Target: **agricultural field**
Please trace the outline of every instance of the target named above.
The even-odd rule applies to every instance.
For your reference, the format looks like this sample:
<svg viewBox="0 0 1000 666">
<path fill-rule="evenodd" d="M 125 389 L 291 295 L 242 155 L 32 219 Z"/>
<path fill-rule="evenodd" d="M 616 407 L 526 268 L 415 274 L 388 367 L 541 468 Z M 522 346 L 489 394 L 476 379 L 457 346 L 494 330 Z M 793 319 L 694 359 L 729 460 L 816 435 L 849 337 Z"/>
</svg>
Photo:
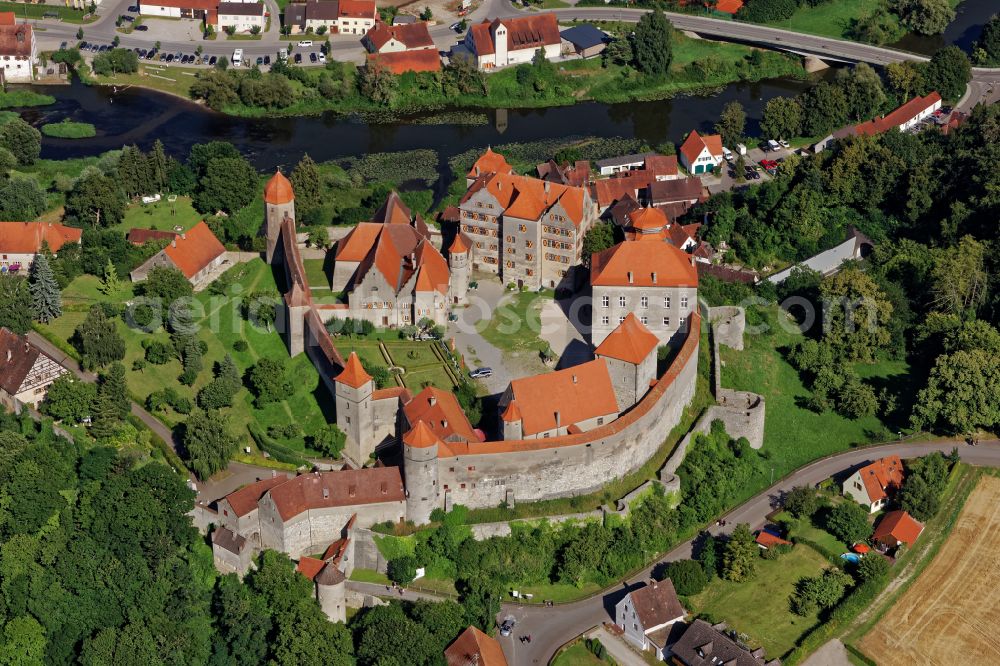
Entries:
<svg viewBox="0 0 1000 666">
<path fill-rule="evenodd" d="M 1000 620 L 1000 600 L 995 591 L 1000 581 L 1000 478 L 983 476 L 965 504 L 949 536 L 934 559 L 868 634 L 859 642 L 858 647 L 870 658 L 882 666 L 900 666 L 918 663 L 1000 664 L 1000 644 L 994 635 Z"/>
</svg>

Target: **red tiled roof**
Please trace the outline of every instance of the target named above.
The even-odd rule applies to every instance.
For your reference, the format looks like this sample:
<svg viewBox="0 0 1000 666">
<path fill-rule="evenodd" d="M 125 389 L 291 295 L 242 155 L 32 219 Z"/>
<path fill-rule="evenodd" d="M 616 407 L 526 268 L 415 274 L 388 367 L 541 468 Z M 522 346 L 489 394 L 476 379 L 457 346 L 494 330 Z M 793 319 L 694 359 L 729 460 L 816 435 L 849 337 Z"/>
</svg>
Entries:
<svg viewBox="0 0 1000 666">
<path fill-rule="evenodd" d="M 376 16 L 376 5 L 374 0 L 338 0 L 339 4 L 338 10 L 339 16 L 350 18 L 365 18 L 374 19 Z"/>
<path fill-rule="evenodd" d="M 11 26 L 16 24 L 16 16 L 15 12 L 8 11 L 6 12 L 0 12 L 0 26 Z"/>
<path fill-rule="evenodd" d="M 600 416 L 611 414 L 617 415 L 619 409 L 606 362 L 600 358 L 579 365 L 552 372 L 513 380 L 510 385 L 512 399 L 516 400 L 522 416 L 522 428 L 525 436 L 555 429 L 557 425 L 556 413 L 560 427 L 567 427 Z"/>
<path fill-rule="evenodd" d="M 941 96 L 936 90 L 924 97 L 915 97 L 885 116 L 855 125 L 856 134 L 869 136 L 883 133 L 889 130 L 900 126 L 932 106 L 941 102 Z"/>
<path fill-rule="evenodd" d="M 659 206 L 670 203 L 675 203 L 696 201 L 702 198 L 704 188 L 699 178 L 694 177 L 687 178 L 652 182 L 649 187 L 650 198 L 654 205 Z"/>
<path fill-rule="evenodd" d="M 39 349 L 28 342 L 27 338 L 17 334 L 4 327 L 0 331 L 0 387 L 10 395 L 16 394 L 41 353 Z"/>
<path fill-rule="evenodd" d="M 481 24 L 473 24 L 470 28 L 474 49 L 477 55 L 481 56 L 486 55 L 491 55 L 495 53 L 495 47 L 490 30 L 490 24 L 488 20 L 484 20 Z"/>
<path fill-rule="evenodd" d="M 201 221 L 166 247 L 164 251 L 178 269 L 189 279 L 203 269 L 220 256 L 225 253 L 225 249 L 205 222 Z"/>
<path fill-rule="evenodd" d="M 342 372 L 335 377 L 335 381 L 345 384 L 355 389 L 359 388 L 366 383 L 371 381 L 372 377 L 365 371 L 356 352 L 352 351 L 347 359 L 346 364 Z"/>
<path fill-rule="evenodd" d="M 225 498 L 237 517 L 241 517 L 258 508 L 258 501 L 267 491 L 276 486 L 287 481 L 288 477 L 284 474 L 278 474 L 273 477 L 263 479 L 254 483 L 249 484 L 229 494 Z"/>
<path fill-rule="evenodd" d="M 444 655 L 448 666 L 507 666 L 508 663 L 497 640 L 487 635 L 474 626 L 470 626 L 445 650 Z"/>
<path fill-rule="evenodd" d="M 568 218 L 578 227 L 583 221 L 586 190 L 580 187 L 573 187 L 509 173 L 494 173 L 479 178 L 469 189 L 462 200 L 463 204 L 473 195 L 484 188 L 497 200 L 505 215 L 528 220 L 538 220 L 541 215 L 557 204 L 562 206 Z"/>
<path fill-rule="evenodd" d="M 516 400 L 511 400 L 502 414 L 501 419 L 506 422 L 514 422 L 522 420 L 522 416 Z"/>
<path fill-rule="evenodd" d="M 656 154 L 657 155 L 650 155 L 645 158 L 644 169 L 656 176 L 676 176 L 678 173 L 678 160 L 676 155 L 665 156 Z"/>
<path fill-rule="evenodd" d="M 360 223 L 338 243 L 336 261 L 360 262 L 349 289 L 360 282 L 372 267 L 378 270 L 393 289 L 398 292 L 418 273 L 418 291 L 436 290 L 447 294 L 450 275 L 446 260 L 434 246 L 410 224 L 400 224 Z"/>
<path fill-rule="evenodd" d="M 264 199 L 266 203 L 274 205 L 285 204 L 294 201 L 294 194 L 292 184 L 280 171 L 276 171 L 274 175 L 267 182 L 264 189 Z"/>
<path fill-rule="evenodd" d="M 422 390 L 403 406 L 403 411 L 408 423 L 414 428 L 419 422 L 426 424 L 435 437 L 442 440 L 461 440 L 475 442 L 479 441 L 472 426 L 453 393 L 430 386 Z"/>
<path fill-rule="evenodd" d="M 288 520 L 307 510 L 333 507 L 403 501 L 405 496 L 399 467 L 375 467 L 362 469 L 303 474 L 273 488 L 267 494 L 274 503 L 281 518 Z"/>
<path fill-rule="evenodd" d="M 867 494 L 871 502 L 887 499 L 890 492 L 900 488 L 903 482 L 903 466 L 900 457 L 896 455 L 892 455 L 880 459 L 858 470 Z"/>
<path fill-rule="evenodd" d="M 905 511 L 897 510 L 884 514 L 873 532 L 873 539 L 877 541 L 883 541 L 890 538 L 909 546 L 913 545 L 923 530 L 924 526 Z"/>
<path fill-rule="evenodd" d="M 31 46 L 34 38 L 33 35 L 32 25 L 21 24 L 19 25 L 4 25 L 0 26 L 0 55 L 26 57 L 31 55 Z"/>
<path fill-rule="evenodd" d="M 328 564 L 323 560 L 304 556 L 300 558 L 295 570 L 311 581 L 316 577 L 316 575 Z"/>
<path fill-rule="evenodd" d="M 463 232 L 459 231 L 455 236 L 448 250 L 450 255 L 463 254 L 469 251 L 472 245 L 471 239 Z"/>
<path fill-rule="evenodd" d="M 378 51 L 393 39 L 404 45 L 406 49 L 433 49 L 435 45 L 429 34 L 427 23 L 423 22 L 399 25 L 389 25 L 378 21 L 374 27 L 369 30 L 366 36 L 373 48 Z"/>
<path fill-rule="evenodd" d="M 744 4 L 743 0 L 718 0 L 715 9 L 716 11 L 731 14 L 735 14 L 742 8 Z"/>
<path fill-rule="evenodd" d="M 436 445 L 440 443 L 440 438 L 435 435 L 425 421 L 419 420 L 403 437 L 403 443 L 407 446 L 415 448 L 428 448 Z"/>
<path fill-rule="evenodd" d="M 133 228 L 129 232 L 127 237 L 129 242 L 135 245 L 141 245 L 150 240 L 172 240 L 178 237 L 178 232 L 150 229 Z"/>
<path fill-rule="evenodd" d="M 684 617 L 685 612 L 678 599 L 672 581 L 668 578 L 662 581 L 653 582 L 635 590 L 630 593 L 634 609 L 642 624 L 643 629 L 647 631 L 671 621 Z"/>
<path fill-rule="evenodd" d="M 654 179 L 653 173 L 642 170 L 629 172 L 623 176 L 598 180 L 593 183 L 595 197 L 599 205 L 604 208 L 627 196 L 636 199 L 638 191 L 649 186 Z"/>
<path fill-rule="evenodd" d="M 369 63 L 378 63 L 394 74 L 399 75 L 409 71 L 416 72 L 437 72 L 441 70 L 441 58 L 435 49 L 419 49 L 407 51 L 380 53 L 372 53 L 367 56 Z"/>
<path fill-rule="evenodd" d="M 647 358 L 659 346 L 659 338 L 640 322 L 634 313 L 629 313 L 626 317 L 603 341 L 594 352 L 596 356 L 613 358 L 637 365 Z"/>
<path fill-rule="evenodd" d="M 58 252 L 65 243 L 80 243 L 82 235 L 82 229 L 70 227 L 55 223 L 35 222 L 0 222 L 0 252 L 15 254 L 34 254 L 40 251 L 43 241 L 47 242 L 49 249 L 53 252 Z"/>
<path fill-rule="evenodd" d="M 719 134 L 702 136 L 695 130 L 692 131 L 682 145 L 680 149 L 683 154 L 687 159 L 689 164 L 693 164 L 698 158 L 706 147 L 713 156 L 720 157 L 723 155 L 721 137 Z"/>
<path fill-rule="evenodd" d="M 400 224 L 410 224 L 413 218 L 411 210 L 405 204 L 395 190 L 391 190 L 385 201 L 380 207 L 373 216 L 371 221 L 377 223 Z"/>
<path fill-rule="evenodd" d="M 761 530 L 758 534 L 755 540 L 758 545 L 768 548 L 777 545 L 792 545 L 790 541 L 785 540 L 766 530 Z"/>
<path fill-rule="evenodd" d="M 621 286 L 630 284 L 634 286 L 675 286 L 696 287 L 698 283 L 697 269 L 693 265 L 688 255 L 674 246 L 667 243 L 625 241 L 603 251 L 593 254 L 591 264 L 591 286 Z M 629 283 L 629 273 L 633 279 Z"/>
<path fill-rule="evenodd" d="M 505 173 L 509 174 L 513 172 L 512 166 L 508 164 L 504 156 L 493 151 L 488 147 L 486 151 L 476 161 L 470 170 L 467 174 L 467 178 L 477 178 L 482 175 L 493 173 Z"/>
<path fill-rule="evenodd" d="M 657 208 L 640 208 L 632 211 L 627 215 L 630 227 L 636 230 L 645 231 L 657 231 L 666 227 L 669 222 L 664 212 Z"/>
</svg>

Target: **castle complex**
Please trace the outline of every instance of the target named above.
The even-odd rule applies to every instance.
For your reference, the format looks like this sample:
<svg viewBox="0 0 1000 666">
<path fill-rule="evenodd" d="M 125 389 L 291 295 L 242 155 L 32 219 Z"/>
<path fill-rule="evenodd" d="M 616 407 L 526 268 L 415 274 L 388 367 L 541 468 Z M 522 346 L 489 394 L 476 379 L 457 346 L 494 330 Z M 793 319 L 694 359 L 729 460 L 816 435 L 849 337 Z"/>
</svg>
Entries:
<svg viewBox="0 0 1000 666">
<path fill-rule="evenodd" d="M 335 317 L 360 316 L 380 326 L 402 326 L 424 317 L 445 322 L 450 308 L 463 303 L 471 262 L 480 256 L 464 217 L 449 246 L 447 262 L 424 224 L 393 195 L 372 222 L 359 224 L 337 246 L 333 289 L 343 284 L 348 304 L 314 304 L 299 250 L 292 186 L 279 171 L 265 187 L 266 259 L 282 267 L 286 278 L 283 308 L 278 319 L 292 355 L 307 353 L 335 400 L 337 425 L 347 434 L 344 470 L 260 480 L 217 502 L 216 563 L 225 570 L 245 571 L 253 551 L 270 547 L 300 559 L 311 553 L 327 553 L 307 565 L 331 609 L 338 607 L 337 584 L 321 589 L 321 580 L 338 581 L 351 562 L 350 529 L 387 521 L 428 522 L 433 511 L 454 506 L 485 507 L 585 494 L 640 467 L 659 449 L 695 393 L 701 319 L 696 307 L 697 275 L 688 256 L 667 242 L 627 241 L 595 257 L 595 290 L 620 290 L 627 300 L 609 311 L 617 321 L 595 338 L 594 360 L 552 372 L 513 380 L 499 398 L 499 427 L 494 439 L 473 427 L 453 393 L 429 386 L 414 395 L 406 386 L 378 389 L 355 353 L 343 357 L 324 325 Z M 590 218 L 583 210 L 588 194 L 564 187 L 558 195 L 540 180 L 530 185 L 547 196 L 545 216 L 565 214 L 576 262 L 577 244 Z M 394 447 L 400 447 L 402 466 L 353 468 Z M 642 246 L 642 261 L 632 260 L 631 271 L 619 270 L 614 261 L 624 246 Z M 519 188 L 517 177 L 492 172 L 475 177 L 470 192 L 490 181 Z M 676 348 L 671 363 L 658 373 L 658 349 L 667 341 Z M 644 314 L 643 299 L 654 300 L 657 323 Z M 538 221 L 559 222 L 553 218 L 534 217 L 535 240 L 541 240 Z M 540 275 L 562 277 L 536 262 Z M 497 228 L 506 230 L 507 218 L 503 214 Z M 513 225 L 533 221 L 527 213 Z M 562 200 L 575 197 L 576 208 Z"/>
</svg>

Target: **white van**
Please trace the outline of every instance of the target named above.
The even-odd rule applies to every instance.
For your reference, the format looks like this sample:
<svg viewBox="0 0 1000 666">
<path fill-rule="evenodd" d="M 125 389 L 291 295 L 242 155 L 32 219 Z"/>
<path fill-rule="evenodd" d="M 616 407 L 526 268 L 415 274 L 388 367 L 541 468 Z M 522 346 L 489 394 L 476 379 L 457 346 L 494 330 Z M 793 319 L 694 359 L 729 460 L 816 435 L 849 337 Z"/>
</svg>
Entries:
<svg viewBox="0 0 1000 666">
<path fill-rule="evenodd" d="M 745 156 L 747 155 L 747 149 L 746 145 L 742 143 L 738 143 L 736 146 L 736 150 L 738 154 Z"/>
<path fill-rule="evenodd" d="M 724 146 L 722 148 L 723 156 L 726 161 L 732 161 L 734 158 L 734 156 L 730 149 Z"/>
<path fill-rule="evenodd" d="M 243 50 L 238 48 L 234 50 L 231 63 L 234 67 L 238 67 L 242 65 L 243 54 Z"/>
<path fill-rule="evenodd" d="M 297 46 L 303 48 L 308 48 L 313 46 L 313 41 L 309 40 L 298 41 Z"/>
<path fill-rule="evenodd" d="M 780 144 L 776 141 L 772 139 L 773 140 L 768 140 L 767 144 L 770 151 L 776 151 L 781 148 Z"/>
</svg>

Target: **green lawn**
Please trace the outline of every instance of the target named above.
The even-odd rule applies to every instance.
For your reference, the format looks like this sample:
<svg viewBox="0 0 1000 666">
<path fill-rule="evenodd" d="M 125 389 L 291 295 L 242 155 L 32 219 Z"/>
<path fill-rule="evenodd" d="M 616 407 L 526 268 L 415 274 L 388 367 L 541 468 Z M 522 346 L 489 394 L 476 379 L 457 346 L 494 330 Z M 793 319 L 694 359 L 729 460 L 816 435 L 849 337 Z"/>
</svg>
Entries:
<svg viewBox="0 0 1000 666">
<path fill-rule="evenodd" d="M 767 23 L 771 25 L 795 31 L 837 38 L 845 37 L 852 19 L 873 12 L 882 4 L 881 0 L 838 0 L 834 2 L 824 2 L 814 7 L 807 4 L 802 5 L 790 19 Z M 899 37 L 904 33 L 900 27 Z"/>
<path fill-rule="evenodd" d="M 696 614 L 707 614 L 715 621 L 725 621 L 732 628 L 749 636 L 751 647 L 764 646 L 768 659 L 779 658 L 792 649 L 797 639 L 816 624 L 817 616 L 800 617 L 789 610 L 789 599 L 799 578 L 817 575 L 829 564 L 819 553 L 805 545 L 796 545 L 791 552 L 776 560 L 758 559 L 757 574 L 753 581 L 746 583 L 734 583 L 717 578 L 701 593 L 688 599 L 688 610 Z"/>
<path fill-rule="evenodd" d="M 582 641 L 576 641 L 559 653 L 551 663 L 551 666 L 603 666 L 610 662 L 600 660 L 588 650 Z"/>
<path fill-rule="evenodd" d="M 491 320 L 478 323 L 477 328 L 484 339 L 505 352 L 520 353 L 541 351 L 546 345 L 539 335 L 540 323 L 540 314 L 546 301 L 551 301 L 554 295 L 549 291 L 541 293 L 526 291 L 524 292 L 507 292 L 494 312 Z"/>
<path fill-rule="evenodd" d="M 19 23 L 25 19 L 41 19 L 48 13 L 55 13 L 63 21 L 70 23 L 84 23 L 83 16 L 89 12 L 52 4 L 27 4 L 23 2 L 0 2 L 0 12 L 13 11 Z M 97 15 L 91 15 L 86 24 L 97 19 Z"/>
<path fill-rule="evenodd" d="M 164 197 L 158 202 L 151 204 L 136 203 L 129 206 L 121 223 L 112 228 L 124 233 L 133 228 L 165 230 L 173 230 L 178 226 L 185 232 L 203 219 L 202 215 L 193 209 L 190 196 L 178 196 L 175 202 L 171 203 Z"/>
<path fill-rule="evenodd" d="M 377 340 L 340 337 L 334 342 L 344 356 L 355 350 L 363 362 L 382 367 L 397 366 L 404 368 L 405 372 L 402 377 L 405 386 L 415 393 L 429 384 L 451 392 L 455 385 L 445 367 L 431 348 L 435 341 L 386 340 L 385 344 L 393 363 L 387 363 L 381 351 Z"/>
<path fill-rule="evenodd" d="M 325 269 L 326 259 L 304 259 L 303 261 L 307 279 L 311 289 L 322 289 L 330 291 L 332 275 Z"/>
<path fill-rule="evenodd" d="M 245 445 L 253 445 L 246 427 L 252 423 L 266 431 L 268 426 L 298 424 L 307 436 L 325 425 L 333 411 L 333 402 L 314 367 L 305 353 L 289 360 L 284 340 L 274 331 L 257 330 L 241 317 L 237 301 L 203 292 L 195 297 L 205 312 L 198 335 L 209 347 L 204 359 L 204 368 L 193 387 L 182 386 L 177 380 L 183 370 L 178 359 L 162 365 L 147 364 L 142 371 L 132 370 L 133 361 L 144 357 L 141 341 L 151 339 L 167 342 L 170 336 L 162 328 L 152 333 L 130 329 L 122 320 L 115 320 L 127 346 L 124 362 L 130 391 L 137 400 L 142 401 L 152 392 L 170 386 L 181 395 L 194 400 L 198 390 L 212 379 L 212 366 L 229 352 L 241 371 L 245 371 L 259 359 L 265 357 L 285 361 L 294 392 L 283 401 L 256 408 L 248 391 L 240 391 L 232 408 L 224 409 L 232 426 L 241 436 Z M 85 316 L 90 304 L 100 298 L 97 279 L 91 276 L 80 276 L 64 292 L 66 306 L 64 315 L 46 326 L 57 337 L 68 339 Z M 230 268 L 230 274 L 235 274 L 244 294 L 254 291 L 277 292 L 271 268 L 258 259 Z M 303 437 L 279 441 L 290 448 L 310 454 Z M 171 427 L 184 420 L 185 416 L 168 411 L 158 416 Z M 246 351 L 236 352 L 232 343 L 242 338 L 249 344 Z"/>
<path fill-rule="evenodd" d="M 773 467 L 775 480 L 787 473 L 817 458 L 856 446 L 892 438 L 900 424 L 893 422 L 885 425 L 877 416 L 854 420 L 842 417 L 831 411 L 816 413 L 804 407 L 804 401 L 809 394 L 796 371 L 785 359 L 783 349 L 802 336 L 790 333 L 776 323 L 784 315 L 773 306 L 762 309 L 753 309 L 747 314 L 750 320 L 760 311 L 770 328 L 765 333 L 745 335 L 745 351 L 735 351 L 724 346 L 721 350 L 723 363 L 722 382 L 724 387 L 757 392 L 765 396 L 766 404 L 764 451 L 769 455 L 768 466 Z M 910 404 L 913 399 L 912 385 L 905 362 L 883 362 L 870 366 L 857 365 L 859 372 L 875 385 L 877 391 L 883 387 L 896 394 L 898 405 Z M 748 497 L 761 488 L 748 489 Z"/>
<path fill-rule="evenodd" d="M 834 556 L 838 556 L 849 551 L 848 545 L 840 541 L 830 533 L 818 527 L 809 518 L 797 519 L 787 512 L 783 512 L 774 517 L 775 522 L 785 524 L 788 529 L 788 539 L 799 538 L 806 539 L 824 549 Z"/>
</svg>

